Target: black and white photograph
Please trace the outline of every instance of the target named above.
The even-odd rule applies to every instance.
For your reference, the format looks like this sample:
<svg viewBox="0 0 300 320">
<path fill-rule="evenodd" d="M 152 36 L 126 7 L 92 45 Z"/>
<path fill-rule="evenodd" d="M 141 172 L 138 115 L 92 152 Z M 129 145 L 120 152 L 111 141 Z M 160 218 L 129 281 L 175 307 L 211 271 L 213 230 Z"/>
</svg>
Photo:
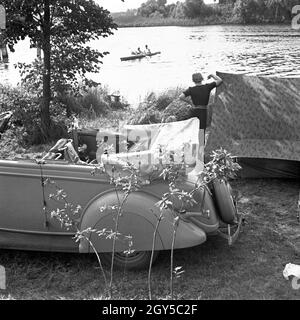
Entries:
<svg viewBox="0 0 300 320">
<path fill-rule="evenodd" d="M 77 309 L 93 311 L 92 319 L 123 317 L 127 319 L 148 316 L 200 316 L 204 301 L 228 300 L 300 300 L 300 0 L 0 0 L 0 311 L 6 305 L 13 309 L 12 301 L 60 301 L 63 308 L 66 301 L 91 302 L 91 305 L 74 304 L 78 309 L 67 308 L 76 316 Z M 57 309 L 48 307 L 50 313 Z"/>
</svg>

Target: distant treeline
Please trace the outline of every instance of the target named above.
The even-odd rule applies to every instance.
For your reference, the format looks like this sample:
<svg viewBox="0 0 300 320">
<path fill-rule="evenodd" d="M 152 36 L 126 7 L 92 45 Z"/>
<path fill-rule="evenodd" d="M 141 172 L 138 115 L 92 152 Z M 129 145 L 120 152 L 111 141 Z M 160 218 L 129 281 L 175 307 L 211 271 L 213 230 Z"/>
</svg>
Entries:
<svg viewBox="0 0 300 320">
<path fill-rule="evenodd" d="M 167 0 L 146 0 L 138 9 L 130 10 L 126 12 L 114 13 L 113 18 L 119 27 L 134 26 L 175 25 L 190 25 L 213 24 L 231 23 L 240 24 L 273 23 L 289 23 L 292 18 L 292 10 L 293 6 L 300 4 L 300 0 L 219 0 L 219 3 L 209 5 L 205 4 L 203 0 L 187 0 L 173 4 L 167 4 Z"/>
</svg>

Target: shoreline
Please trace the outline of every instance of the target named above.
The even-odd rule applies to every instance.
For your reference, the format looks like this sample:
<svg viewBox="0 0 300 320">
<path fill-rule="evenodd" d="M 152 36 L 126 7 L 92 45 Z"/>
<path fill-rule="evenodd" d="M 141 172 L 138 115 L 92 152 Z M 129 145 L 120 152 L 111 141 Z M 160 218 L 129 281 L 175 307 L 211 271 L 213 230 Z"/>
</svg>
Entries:
<svg viewBox="0 0 300 320">
<path fill-rule="evenodd" d="M 183 4 L 178 2 L 176 4 L 164 7 L 164 12 L 161 8 L 157 8 L 145 5 L 137 9 L 111 13 L 112 18 L 119 28 L 123 28 L 127 27 L 162 26 L 189 26 L 222 25 L 282 25 L 291 25 L 293 16 L 291 8 L 287 5 L 280 6 L 264 2 L 259 6 L 255 3 L 251 5 L 251 3 L 244 3 L 232 0 L 228 0 L 217 4 L 208 4 L 197 10 L 193 7 L 193 1 L 192 4 L 187 1 Z M 195 9 L 196 12 L 191 13 Z"/>
<path fill-rule="evenodd" d="M 268 22 L 262 23 L 264 22 L 252 24 L 241 23 L 227 22 L 223 22 L 201 23 L 181 23 L 183 24 L 177 23 L 172 23 L 166 24 L 162 22 L 163 23 L 153 23 L 145 24 L 141 23 L 127 24 L 122 24 L 118 25 L 118 29 L 121 28 L 128 28 L 155 27 L 192 27 L 213 26 L 287 26 L 291 24 L 286 22 L 284 23 L 274 23 Z"/>
</svg>

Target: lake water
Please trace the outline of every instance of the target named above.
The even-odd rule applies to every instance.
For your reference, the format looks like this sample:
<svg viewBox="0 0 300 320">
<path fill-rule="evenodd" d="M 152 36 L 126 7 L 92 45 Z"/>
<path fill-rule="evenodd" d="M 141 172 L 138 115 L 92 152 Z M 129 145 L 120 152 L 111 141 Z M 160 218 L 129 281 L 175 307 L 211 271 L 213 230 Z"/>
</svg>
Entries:
<svg viewBox="0 0 300 320">
<path fill-rule="evenodd" d="M 107 85 L 111 92 L 118 91 L 131 105 L 136 105 L 151 91 L 160 92 L 168 88 L 191 86 L 191 74 L 196 71 L 202 72 L 206 75 L 218 71 L 236 73 L 243 73 L 254 75 L 289 77 L 293 76 L 300 77 L 300 32 L 288 26 L 202 26 L 200 27 L 158 27 L 136 28 L 122 28 L 116 31 L 114 35 L 107 38 L 94 41 L 91 45 L 101 51 L 107 51 L 111 53 L 103 59 L 103 65 L 100 73 L 92 76 L 93 79 Z M 16 46 L 16 52 L 9 55 L 10 60 L 9 65 L 0 65 L 0 81 L 15 84 L 20 80 L 17 70 L 12 66 L 18 62 L 30 62 L 36 55 L 36 49 L 29 49 L 29 41 L 25 40 Z M 161 51 L 161 54 L 148 58 L 130 61 L 121 61 L 120 57 L 129 56 L 131 52 L 139 47 L 144 48 L 146 43 L 152 51 Z"/>
</svg>

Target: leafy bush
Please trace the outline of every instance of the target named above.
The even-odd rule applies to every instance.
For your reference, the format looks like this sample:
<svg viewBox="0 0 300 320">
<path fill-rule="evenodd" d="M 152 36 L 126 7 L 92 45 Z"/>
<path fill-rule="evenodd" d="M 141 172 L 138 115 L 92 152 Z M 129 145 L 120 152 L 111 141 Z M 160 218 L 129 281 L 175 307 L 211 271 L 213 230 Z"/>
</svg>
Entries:
<svg viewBox="0 0 300 320">
<path fill-rule="evenodd" d="M 108 112 L 109 108 L 109 104 L 108 102 L 99 90 L 100 89 L 90 89 L 88 92 L 84 93 L 80 96 L 74 97 L 72 99 L 79 108 L 78 113 L 94 112 L 96 115 L 105 114 Z"/>
<path fill-rule="evenodd" d="M 20 87 L 13 88 L 6 86 L 0 86 L 0 112 L 9 111 L 13 112 L 12 122 L 14 126 L 19 127 L 17 138 L 21 146 L 25 146 L 44 143 L 43 136 L 41 132 L 40 113 L 40 97 L 34 94 L 24 90 Z M 50 130 L 50 135 L 53 140 L 60 138 L 67 135 L 67 126 L 66 115 L 62 105 L 57 102 L 53 102 L 51 105 L 50 110 L 53 121 Z"/>
<path fill-rule="evenodd" d="M 115 111 L 128 110 L 128 104 L 121 101 L 111 101 L 108 89 L 104 87 L 90 88 L 86 92 L 83 88 L 78 96 L 64 94 L 64 95 L 52 99 L 50 107 L 50 114 L 53 121 L 50 127 L 50 136 L 53 141 L 67 136 L 67 128 L 71 121 L 68 117 L 74 113 L 86 119 L 95 119 L 101 116 L 108 116 Z M 22 130 L 22 134 L 18 135 L 17 139 L 22 146 L 34 145 L 44 143 L 43 135 L 41 131 L 40 112 L 40 107 L 41 99 L 39 93 L 39 88 L 32 86 L 30 88 L 27 86 L 18 87 L 0 86 L 0 112 L 13 111 L 12 123 L 17 126 Z"/>
<path fill-rule="evenodd" d="M 170 117 L 174 117 L 177 119 L 173 121 L 179 121 L 188 119 L 190 116 L 190 108 L 191 106 L 189 104 L 178 99 L 176 99 L 171 103 L 170 103 L 163 113 L 163 119 L 167 120 Z"/>
<path fill-rule="evenodd" d="M 52 143 L 46 144 L 34 145 L 29 147 L 23 143 L 23 137 L 24 131 L 23 127 L 12 125 L 1 135 L 0 142 L 0 158 L 3 159 L 12 160 L 16 158 L 21 159 L 35 159 L 40 158 L 52 147 Z"/>
<path fill-rule="evenodd" d="M 156 104 L 155 108 L 160 111 L 165 109 L 173 100 L 173 97 L 168 93 L 170 92 L 165 92 L 163 93 L 157 97 Z"/>
<path fill-rule="evenodd" d="M 19 154 L 23 154 L 26 150 L 21 146 L 20 145 L 19 141 L 21 138 L 23 133 L 22 129 L 17 127 L 15 131 L 15 129 L 9 129 L 4 132 L 1 136 L 0 143 L 0 158 L 7 159 L 13 159 L 19 155 Z"/>
<path fill-rule="evenodd" d="M 130 118 L 129 122 L 132 124 L 142 124 L 157 123 L 169 121 L 183 120 L 189 118 L 189 112 L 190 106 L 186 103 L 178 99 L 179 95 L 183 90 L 177 87 L 178 88 L 169 89 L 160 93 L 156 93 L 152 92 L 147 95 L 144 100 L 135 111 L 134 115 Z"/>
</svg>

